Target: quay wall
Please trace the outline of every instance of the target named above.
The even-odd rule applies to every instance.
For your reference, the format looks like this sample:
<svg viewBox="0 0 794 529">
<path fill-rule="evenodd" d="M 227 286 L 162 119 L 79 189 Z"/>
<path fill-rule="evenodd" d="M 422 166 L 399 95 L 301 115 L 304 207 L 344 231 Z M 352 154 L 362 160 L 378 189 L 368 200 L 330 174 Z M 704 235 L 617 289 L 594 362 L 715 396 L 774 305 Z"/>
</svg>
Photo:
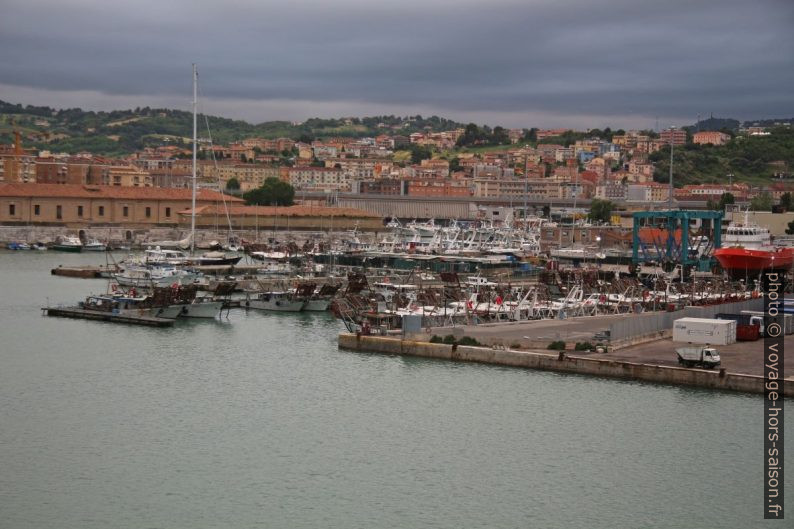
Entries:
<svg viewBox="0 0 794 529">
<path fill-rule="evenodd" d="M 555 354 L 466 346 L 456 346 L 375 336 L 363 336 L 347 333 L 339 334 L 339 347 L 343 349 L 384 354 L 394 354 L 498 365 L 633 380 L 753 393 L 764 393 L 764 377 L 726 372 L 720 370 L 704 370 L 568 356 L 564 354 Z M 788 397 L 794 396 L 794 379 L 781 380 L 782 394 Z"/>
</svg>

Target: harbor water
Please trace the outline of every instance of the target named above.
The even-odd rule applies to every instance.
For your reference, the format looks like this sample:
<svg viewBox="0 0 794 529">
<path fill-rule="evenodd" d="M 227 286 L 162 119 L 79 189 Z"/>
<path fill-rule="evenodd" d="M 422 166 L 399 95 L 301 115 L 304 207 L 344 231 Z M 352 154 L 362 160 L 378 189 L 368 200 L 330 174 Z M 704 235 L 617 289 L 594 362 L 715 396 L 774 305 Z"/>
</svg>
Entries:
<svg viewBox="0 0 794 529">
<path fill-rule="evenodd" d="M 43 317 L 40 306 L 74 302 L 106 289 L 106 281 L 53 277 L 49 272 L 54 266 L 105 263 L 104 255 L 2 251 L 0 261 L 0 528 L 171 528 L 296 527 L 351 528 L 432 527 L 743 528 L 762 526 L 763 401 L 757 396 L 469 364 L 338 351 L 335 339 L 343 326 L 327 314 L 273 314 L 233 309 L 226 320 L 180 322 L 167 329 Z M 788 428 L 786 449 L 794 455 L 794 433 Z M 794 472 L 788 472 L 786 487 L 794 495 Z"/>
</svg>

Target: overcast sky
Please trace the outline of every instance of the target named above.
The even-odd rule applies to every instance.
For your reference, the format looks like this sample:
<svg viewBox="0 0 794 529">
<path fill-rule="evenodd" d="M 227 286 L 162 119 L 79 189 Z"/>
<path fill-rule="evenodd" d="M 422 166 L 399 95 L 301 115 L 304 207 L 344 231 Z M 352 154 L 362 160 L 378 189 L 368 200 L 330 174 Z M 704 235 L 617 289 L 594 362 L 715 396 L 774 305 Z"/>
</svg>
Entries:
<svg viewBox="0 0 794 529">
<path fill-rule="evenodd" d="M 202 109 L 209 113 L 256 122 L 277 119 L 300 121 L 310 117 L 435 114 L 457 120 L 508 126 L 647 127 L 691 124 L 699 114 L 741 119 L 794 116 L 794 0 L 289 0 L 200 0 L 1 0 L 0 5 L 0 99 L 16 103 L 109 110 L 148 106 L 190 109 L 190 62 L 198 62 Z"/>
</svg>

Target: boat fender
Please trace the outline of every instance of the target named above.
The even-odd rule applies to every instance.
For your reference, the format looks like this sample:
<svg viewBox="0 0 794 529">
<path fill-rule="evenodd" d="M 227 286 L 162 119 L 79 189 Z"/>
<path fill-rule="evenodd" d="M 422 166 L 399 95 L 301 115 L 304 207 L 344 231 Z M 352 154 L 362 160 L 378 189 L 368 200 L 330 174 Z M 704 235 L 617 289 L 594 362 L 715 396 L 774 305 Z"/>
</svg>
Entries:
<svg viewBox="0 0 794 529">
<path fill-rule="evenodd" d="M 644 290 L 642 294 L 644 302 L 645 301 L 647 301 L 650 297 L 650 293 L 648 290 Z"/>
<path fill-rule="evenodd" d="M 607 299 L 606 295 L 601 294 L 599 298 L 599 302 L 603 304 L 604 303 L 606 303 Z"/>
</svg>

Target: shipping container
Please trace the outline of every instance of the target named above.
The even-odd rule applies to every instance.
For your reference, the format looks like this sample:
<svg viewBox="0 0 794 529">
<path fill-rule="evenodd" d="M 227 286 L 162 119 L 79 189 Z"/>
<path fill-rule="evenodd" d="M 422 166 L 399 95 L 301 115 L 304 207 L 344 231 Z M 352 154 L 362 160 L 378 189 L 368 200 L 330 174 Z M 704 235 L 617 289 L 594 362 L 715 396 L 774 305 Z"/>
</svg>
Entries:
<svg viewBox="0 0 794 529">
<path fill-rule="evenodd" d="M 737 322 L 734 320 L 728 320 L 697 318 L 681 318 L 674 321 L 673 330 L 673 341 L 697 344 L 718 345 L 726 345 L 735 343 L 736 339 L 736 330 Z"/>
</svg>

